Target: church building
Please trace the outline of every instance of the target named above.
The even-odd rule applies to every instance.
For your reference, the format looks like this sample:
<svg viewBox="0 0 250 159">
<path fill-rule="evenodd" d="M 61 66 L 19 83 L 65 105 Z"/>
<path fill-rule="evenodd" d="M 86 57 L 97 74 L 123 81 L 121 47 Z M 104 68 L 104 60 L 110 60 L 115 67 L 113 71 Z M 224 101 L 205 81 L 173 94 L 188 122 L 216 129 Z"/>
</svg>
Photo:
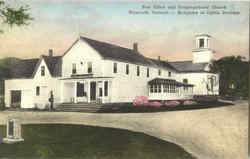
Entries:
<svg viewBox="0 0 250 159">
<path fill-rule="evenodd" d="M 195 37 L 195 48 L 192 52 L 193 56 L 193 61 L 186 61 L 170 62 L 159 59 L 146 58 L 140 51 L 137 43 L 134 43 L 132 49 L 123 47 L 117 45 L 80 36 L 62 56 L 53 56 L 53 50 L 49 50 L 49 54 L 46 56 L 41 54 L 40 58 L 22 60 L 10 70 L 11 78 L 5 80 L 5 103 L 7 107 L 16 106 L 23 108 L 32 108 L 36 107 L 43 108 L 50 104 L 48 100 L 53 92 L 55 106 L 65 103 L 131 103 L 136 96 L 145 96 L 152 101 L 185 100 L 193 99 L 194 96 L 219 95 L 219 75 L 211 71 L 212 62 L 214 53 L 210 46 L 211 36 L 206 34 L 200 34 Z"/>
</svg>

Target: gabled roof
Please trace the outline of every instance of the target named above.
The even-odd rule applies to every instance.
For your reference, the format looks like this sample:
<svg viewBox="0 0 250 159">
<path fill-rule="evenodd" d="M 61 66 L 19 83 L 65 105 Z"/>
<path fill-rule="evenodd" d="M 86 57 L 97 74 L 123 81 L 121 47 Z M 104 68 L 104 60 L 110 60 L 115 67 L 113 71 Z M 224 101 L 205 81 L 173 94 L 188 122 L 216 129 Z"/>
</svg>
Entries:
<svg viewBox="0 0 250 159">
<path fill-rule="evenodd" d="M 80 37 L 80 39 L 84 40 L 86 42 L 94 49 L 105 59 L 109 59 L 132 63 L 137 64 L 148 65 L 150 66 L 155 64 L 153 63 L 145 57 L 138 52 L 135 51 L 131 49 L 126 48 L 116 45 L 108 43 L 95 40 L 84 37 Z"/>
<path fill-rule="evenodd" d="M 43 60 L 44 59 L 47 66 L 50 72 L 50 73 L 53 77 L 57 77 L 61 75 L 61 64 L 62 66 L 61 57 L 63 56 L 43 56 Z"/>
<path fill-rule="evenodd" d="M 60 76 L 61 74 L 61 56 L 51 56 L 53 57 L 47 56 L 41 56 L 41 57 L 39 60 L 38 58 L 34 59 L 20 60 L 15 66 L 10 69 L 10 77 L 13 78 L 32 78 L 37 69 L 38 69 L 40 61 L 43 59 L 44 59 L 47 66 L 49 70 L 51 75 L 54 77 Z"/>
<path fill-rule="evenodd" d="M 168 63 L 179 71 L 182 72 L 206 72 L 205 69 L 205 67 L 209 64 L 207 63 L 194 63 L 191 61 L 181 61 L 177 62 L 168 62 Z"/>
<path fill-rule="evenodd" d="M 120 61 L 130 63 L 149 66 L 154 67 L 159 67 L 167 69 L 171 69 L 180 72 L 205 72 L 205 68 L 208 63 L 192 63 L 192 61 L 173 62 L 161 61 L 149 58 L 144 56 L 138 52 L 132 49 L 126 48 L 116 45 L 87 38 L 81 36 L 80 39 L 76 40 L 72 45 L 65 53 L 63 56 L 41 56 L 40 60 L 38 59 L 32 59 L 22 60 L 15 66 L 10 70 L 11 78 L 32 78 L 37 70 L 42 59 L 44 59 L 47 66 L 52 76 L 55 77 L 61 76 L 62 66 L 62 58 L 79 40 L 83 40 L 100 54 L 104 59 L 108 59 Z"/>
<path fill-rule="evenodd" d="M 169 64 L 170 63 L 166 61 L 158 60 L 149 58 L 147 59 L 153 62 L 153 63 L 159 67 L 165 68 L 169 69 L 167 68 L 174 70 L 174 71 L 178 71 L 176 68 Z"/>
<path fill-rule="evenodd" d="M 38 58 L 34 59 L 30 59 L 24 60 L 20 60 L 15 66 L 10 69 L 10 77 L 13 78 L 30 78 L 32 75 L 39 60 Z"/>
</svg>

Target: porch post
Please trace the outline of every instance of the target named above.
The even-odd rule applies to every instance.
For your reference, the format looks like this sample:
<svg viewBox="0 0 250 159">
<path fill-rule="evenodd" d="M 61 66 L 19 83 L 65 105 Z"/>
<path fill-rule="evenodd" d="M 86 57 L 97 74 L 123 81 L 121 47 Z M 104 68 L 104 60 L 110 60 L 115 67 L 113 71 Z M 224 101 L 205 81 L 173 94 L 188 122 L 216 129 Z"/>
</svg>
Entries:
<svg viewBox="0 0 250 159">
<path fill-rule="evenodd" d="M 63 103 L 64 101 L 64 82 L 61 81 L 61 87 L 60 98 L 60 102 Z"/>
<path fill-rule="evenodd" d="M 90 79 L 88 82 L 87 80 L 87 102 L 90 103 L 90 81 L 91 83 Z"/>
<path fill-rule="evenodd" d="M 102 103 L 105 103 L 105 97 L 106 99 L 105 94 L 105 89 L 104 91 L 105 85 L 105 80 L 103 80 L 102 83 L 102 95 L 101 100 L 102 98 Z M 108 82 L 108 84 L 109 84 L 109 83 Z"/>
<path fill-rule="evenodd" d="M 161 84 L 161 94 L 162 98 L 164 95 L 163 88 L 163 84 Z"/>
<path fill-rule="evenodd" d="M 74 103 L 77 103 L 77 82 L 75 82 L 74 85 L 75 89 L 74 94 Z"/>
<path fill-rule="evenodd" d="M 108 102 L 111 103 L 113 99 L 112 98 L 113 87 L 112 84 L 112 80 L 108 80 L 108 100 L 109 98 Z"/>
</svg>

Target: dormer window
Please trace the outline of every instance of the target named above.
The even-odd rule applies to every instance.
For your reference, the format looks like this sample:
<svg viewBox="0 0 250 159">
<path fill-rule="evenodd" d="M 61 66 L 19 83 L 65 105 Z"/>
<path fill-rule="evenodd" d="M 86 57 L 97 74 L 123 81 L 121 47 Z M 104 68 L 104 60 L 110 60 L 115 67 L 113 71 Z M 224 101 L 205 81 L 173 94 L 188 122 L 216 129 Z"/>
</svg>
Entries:
<svg viewBox="0 0 250 159">
<path fill-rule="evenodd" d="M 72 74 L 76 74 L 76 64 L 74 62 L 72 65 Z"/>
<path fill-rule="evenodd" d="M 45 76 L 45 66 L 41 66 L 41 76 Z"/>
<path fill-rule="evenodd" d="M 204 48 L 204 39 L 199 39 L 199 48 Z"/>
<path fill-rule="evenodd" d="M 92 62 L 88 62 L 88 73 L 92 73 Z"/>
</svg>

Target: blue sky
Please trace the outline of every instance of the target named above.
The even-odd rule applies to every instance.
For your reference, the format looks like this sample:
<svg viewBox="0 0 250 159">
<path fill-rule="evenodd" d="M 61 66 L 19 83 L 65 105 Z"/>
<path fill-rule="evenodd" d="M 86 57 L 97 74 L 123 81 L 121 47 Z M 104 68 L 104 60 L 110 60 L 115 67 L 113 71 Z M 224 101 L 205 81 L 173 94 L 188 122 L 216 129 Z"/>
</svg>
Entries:
<svg viewBox="0 0 250 159">
<path fill-rule="evenodd" d="M 215 2 L 211 3 L 205 2 L 197 2 L 193 3 L 187 2 L 170 2 L 153 0 L 148 2 L 139 2 L 122 0 L 123 2 L 118 1 L 114 2 L 110 1 L 98 2 L 74 0 L 38 0 L 34 1 L 28 0 L 19 1 L 15 0 L 10 0 L 8 3 L 15 6 L 26 4 L 30 5 L 30 12 L 34 19 L 29 26 L 18 28 L 10 28 L 3 26 L 5 33 L 0 35 L 0 46 L 1 52 L 0 57 L 15 56 L 22 58 L 38 57 L 42 54 L 47 54 L 49 48 L 54 49 L 56 55 L 62 55 L 78 36 L 80 34 L 87 37 L 120 45 L 126 47 L 131 48 L 134 42 L 138 42 L 140 52 L 146 56 L 153 57 L 162 56 L 162 59 L 167 59 L 171 61 L 182 60 L 192 60 L 192 50 L 194 47 L 194 36 L 199 33 L 208 33 L 213 37 L 212 42 L 212 46 L 216 53 L 215 57 L 218 58 L 228 55 L 237 55 L 248 56 L 249 16 L 249 7 L 248 2 Z M 226 6 L 228 11 L 233 10 L 242 12 L 238 15 L 179 15 L 175 14 L 149 15 L 135 15 L 127 13 L 130 10 L 142 11 L 142 4 L 147 5 L 161 4 L 167 6 L 171 4 L 178 5 L 215 5 Z"/>
</svg>

